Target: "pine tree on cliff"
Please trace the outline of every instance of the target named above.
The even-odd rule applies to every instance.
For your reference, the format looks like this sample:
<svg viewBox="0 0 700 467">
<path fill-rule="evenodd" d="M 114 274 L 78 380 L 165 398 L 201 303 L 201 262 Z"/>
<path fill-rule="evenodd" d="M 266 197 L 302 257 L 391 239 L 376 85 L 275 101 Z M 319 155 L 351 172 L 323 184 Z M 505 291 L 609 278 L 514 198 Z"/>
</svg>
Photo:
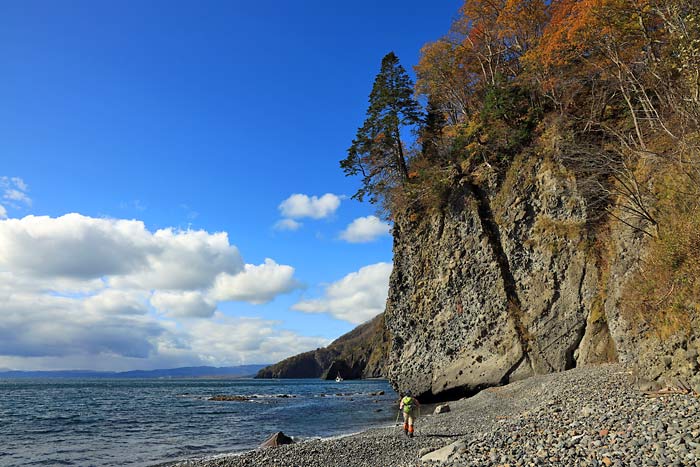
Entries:
<svg viewBox="0 0 700 467">
<path fill-rule="evenodd" d="M 427 105 L 425 121 L 420 131 L 420 138 L 422 147 L 421 152 L 422 156 L 433 162 L 437 162 L 439 155 L 439 150 L 441 146 L 441 140 L 446 122 L 445 117 L 443 113 L 429 96 Z"/>
<path fill-rule="evenodd" d="M 408 179 L 407 155 L 401 140 L 401 127 L 419 125 L 423 119 L 420 106 L 413 96 L 413 83 L 393 52 L 389 52 L 382 60 L 381 69 L 375 80 L 369 98 L 369 106 L 364 124 L 359 128 L 345 159 L 339 162 L 346 176 L 363 175 L 362 186 L 353 197 L 361 201 L 368 195 L 370 203 L 375 203 L 386 196 L 391 188 L 401 185 Z"/>
</svg>

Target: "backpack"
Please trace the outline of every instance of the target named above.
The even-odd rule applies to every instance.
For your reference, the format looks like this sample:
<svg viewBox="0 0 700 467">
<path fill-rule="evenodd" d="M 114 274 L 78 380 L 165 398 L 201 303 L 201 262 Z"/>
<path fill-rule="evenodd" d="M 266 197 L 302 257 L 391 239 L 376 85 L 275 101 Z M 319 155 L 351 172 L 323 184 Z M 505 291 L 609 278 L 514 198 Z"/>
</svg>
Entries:
<svg viewBox="0 0 700 467">
<path fill-rule="evenodd" d="M 404 413 L 410 413 L 412 409 L 413 399 L 413 398 L 407 396 L 402 399 Z"/>
</svg>

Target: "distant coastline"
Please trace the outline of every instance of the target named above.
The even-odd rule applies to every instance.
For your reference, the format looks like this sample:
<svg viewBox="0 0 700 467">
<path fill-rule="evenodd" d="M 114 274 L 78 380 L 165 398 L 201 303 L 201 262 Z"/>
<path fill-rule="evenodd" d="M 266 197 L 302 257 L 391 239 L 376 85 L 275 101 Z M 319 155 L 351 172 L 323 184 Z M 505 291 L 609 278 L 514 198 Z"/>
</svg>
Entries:
<svg viewBox="0 0 700 467">
<path fill-rule="evenodd" d="M 136 370 L 119 372 L 109 371 L 77 370 L 37 371 L 5 370 L 0 371 L 0 379 L 37 378 L 84 378 L 109 379 L 167 378 L 237 378 L 254 377 L 258 371 L 268 365 L 240 365 L 242 366 L 224 367 L 201 366 L 193 367 L 183 367 L 167 369 L 141 370 Z"/>
</svg>

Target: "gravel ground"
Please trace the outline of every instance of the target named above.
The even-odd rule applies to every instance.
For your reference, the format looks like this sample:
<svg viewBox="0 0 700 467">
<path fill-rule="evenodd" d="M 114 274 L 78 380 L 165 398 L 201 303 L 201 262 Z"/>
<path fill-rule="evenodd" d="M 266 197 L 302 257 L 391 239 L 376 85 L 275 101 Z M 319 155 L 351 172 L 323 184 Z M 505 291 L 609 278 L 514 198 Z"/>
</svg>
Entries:
<svg viewBox="0 0 700 467">
<path fill-rule="evenodd" d="M 400 428 L 372 429 L 359 434 L 332 440 L 312 441 L 210 460 L 185 462 L 177 465 L 183 467 L 422 467 L 442 465 L 448 467 L 485 466 L 533 466 L 546 465 L 569 466 L 683 466 L 700 467 L 700 399 L 691 395 L 670 395 L 650 398 L 635 388 L 631 374 L 620 365 L 603 365 L 531 378 L 502 387 L 485 390 L 471 398 L 450 402 L 451 412 L 423 417 L 417 422 L 416 438 L 407 439 Z M 455 447 L 452 457 L 442 462 L 422 462 L 420 455 L 453 443 Z"/>
</svg>

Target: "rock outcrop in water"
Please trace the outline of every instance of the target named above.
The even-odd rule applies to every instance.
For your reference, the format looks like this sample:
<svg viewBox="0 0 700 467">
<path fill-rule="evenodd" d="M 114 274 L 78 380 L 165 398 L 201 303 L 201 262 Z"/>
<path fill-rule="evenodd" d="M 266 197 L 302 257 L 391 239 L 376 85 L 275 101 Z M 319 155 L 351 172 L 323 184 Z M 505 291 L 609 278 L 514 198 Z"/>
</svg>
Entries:
<svg viewBox="0 0 700 467">
<path fill-rule="evenodd" d="M 380 377 L 384 375 L 385 358 L 388 345 L 384 324 L 384 315 L 381 314 L 370 321 L 361 325 L 332 342 L 329 346 L 294 356 L 260 370 L 256 378 L 312 378 L 335 379 L 338 373 L 345 379 Z"/>
</svg>

